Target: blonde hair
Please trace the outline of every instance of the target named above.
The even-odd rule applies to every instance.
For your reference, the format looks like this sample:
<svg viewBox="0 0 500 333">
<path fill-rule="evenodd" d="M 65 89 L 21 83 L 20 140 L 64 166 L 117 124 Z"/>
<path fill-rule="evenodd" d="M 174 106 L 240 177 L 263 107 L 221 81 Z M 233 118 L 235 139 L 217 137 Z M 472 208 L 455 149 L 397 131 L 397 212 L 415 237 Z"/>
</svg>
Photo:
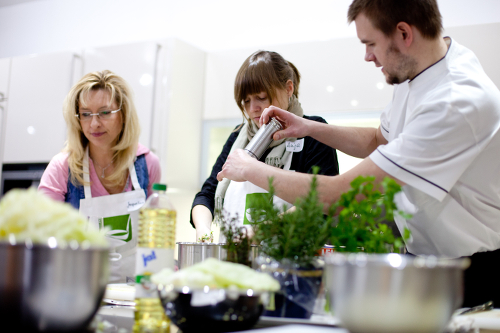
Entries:
<svg viewBox="0 0 500 333">
<path fill-rule="evenodd" d="M 64 151 L 68 153 L 68 163 L 71 174 L 71 182 L 75 185 L 89 185 L 84 182 L 83 175 L 83 159 L 89 142 L 83 132 L 79 119 L 75 116 L 79 111 L 79 103 L 86 104 L 90 91 L 105 90 L 110 94 L 110 103 L 114 100 L 120 109 L 121 116 L 123 120 L 123 126 L 116 145 L 112 149 L 113 153 L 114 169 L 113 173 L 105 178 L 110 182 L 112 186 L 123 186 L 125 183 L 125 174 L 130 164 L 134 162 L 140 133 L 140 126 L 135 106 L 133 102 L 132 91 L 125 80 L 107 69 L 101 72 L 92 72 L 85 75 L 71 88 L 65 99 L 63 106 L 63 114 L 67 125 L 68 131 L 67 139 Z"/>
</svg>

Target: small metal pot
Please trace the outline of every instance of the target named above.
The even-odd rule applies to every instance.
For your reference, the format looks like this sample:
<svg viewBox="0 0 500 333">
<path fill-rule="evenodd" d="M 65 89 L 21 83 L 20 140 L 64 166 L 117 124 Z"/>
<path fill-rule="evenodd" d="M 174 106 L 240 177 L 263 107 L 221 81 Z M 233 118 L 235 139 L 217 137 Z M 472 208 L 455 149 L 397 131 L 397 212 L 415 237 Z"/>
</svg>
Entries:
<svg viewBox="0 0 500 333">
<path fill-rule="evenodd" d="M 177 242 L 178 248 L 178 267 L 179 269 L 191 266 L 195 264 L 203 261 L 208 258 L 214 258 L 220 260 L 226 260 L 227 256 L 227 252 L 224 248 L 225 243 L 209 243 L 187 242 Z M 259 254 L 260 250 L 260 246 L 252 243 L 250 253 L 250 261 L 252 264 L 252 268 L 257 268 L 255 261 Z"/>
<path fill-rule="evenodd" d="M 203 261 L 208 258 L 214 258 L 220 260 L 225 260 L 227 256 L 226 251 L 223 247 L 224 243 L 209 243 L 187 242 L 177 242 L 178 248 L 178 268 L 180 269 L 191 266 L 195 264 Z"/>
</svg>

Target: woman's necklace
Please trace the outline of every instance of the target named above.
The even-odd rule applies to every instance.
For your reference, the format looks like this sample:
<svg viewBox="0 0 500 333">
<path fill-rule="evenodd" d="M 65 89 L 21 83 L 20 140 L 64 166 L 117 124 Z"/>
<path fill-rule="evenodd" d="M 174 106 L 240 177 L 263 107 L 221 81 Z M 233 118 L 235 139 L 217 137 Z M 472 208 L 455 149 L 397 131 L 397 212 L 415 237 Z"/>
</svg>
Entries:
<svg viewBox="0 0 500 333">
<path fill-rule="evenodd" d="M 105 173 L 104 173 L 107 168 L 112 165 L 113 161 L 113 160 L 105 167 L 104 168 L 99 165 L 96 161 L 92 161 L 100 168 L 101 168 L 102 171 L 101 178 L 105 178 Z"/>
</svg>

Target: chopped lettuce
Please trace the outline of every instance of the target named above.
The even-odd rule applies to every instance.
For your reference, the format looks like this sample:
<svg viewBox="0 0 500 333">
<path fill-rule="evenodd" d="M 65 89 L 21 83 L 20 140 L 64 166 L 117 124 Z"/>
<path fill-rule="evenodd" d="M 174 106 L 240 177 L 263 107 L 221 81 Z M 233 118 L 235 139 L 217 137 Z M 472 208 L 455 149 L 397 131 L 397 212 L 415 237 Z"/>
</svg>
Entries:
<svg viewBox="0 0 500 333">
<path fill-rule="evenodd" d="M 205 286 L 212 288 L 235 288 L 244 290 L 249 289 L 256 291 L 276 291 L 280 290 L 280 286 L 279 282 L 266 273 L 258 272 L 244 265 L 222 261 L 212 258 L 208 258 L 202 262 L 182 269 L 174 273 L 171 269 L 165 269 L 156 274 L 151 277 L 151 281 L 156 284 L 171 285 L 178 287 L 188 286 L 190 288 L 202 288 Z"/>
<path fill-rule="evenodd" d="M 41 244 L 47 244 L 49 238 L 54 237 L 60 247 L 74 241 L 80 244 L 86 243 L 93 246 L 107 246 L 107 242 L 104 235 L 104 230 L 100 231 L 92 225 L 70 205 L 65 203 L 55 201 L 38 192 L 35 188 L 31 188 L 27 190 L 21 189 L 14 189 L 10 191 L 4 196 L 0 202 L 0 240 L 6 240 L 18 242 L 23 242 L 29 239 L 34 243 Z"/>
</svg>

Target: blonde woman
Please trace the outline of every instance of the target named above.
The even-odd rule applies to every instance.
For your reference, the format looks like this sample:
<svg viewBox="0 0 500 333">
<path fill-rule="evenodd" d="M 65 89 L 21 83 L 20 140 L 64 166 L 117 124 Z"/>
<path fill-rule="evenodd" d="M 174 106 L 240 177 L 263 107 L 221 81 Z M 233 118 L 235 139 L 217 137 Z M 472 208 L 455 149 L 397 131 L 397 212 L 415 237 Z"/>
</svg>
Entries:
<svg viewBox="0 0 500 333">
<path fill-rule="evenodd" d="M 68 130 L 68 138 L 65 148 L 51 160 L 41 179 L 39 191 L 56 200 L 68 202 L 76 208 L 93 223 L 101 227 L 108 227 L 107 237 L 112 247 L 110 256 L 111 260 L 111 273 L 110 282 L 125 282 L 127 277 L 134 277 L 138 211 L 152 191 L 152 184 L 160 181 L 161 173 L 158 158 L 145 147 L 138 143 L 140 131 L 139 121 L 128 84 L 119 76 L 109 71 L 87 73 L 71 89 L 64 102 L 63 112 Z"/>
</svg>

